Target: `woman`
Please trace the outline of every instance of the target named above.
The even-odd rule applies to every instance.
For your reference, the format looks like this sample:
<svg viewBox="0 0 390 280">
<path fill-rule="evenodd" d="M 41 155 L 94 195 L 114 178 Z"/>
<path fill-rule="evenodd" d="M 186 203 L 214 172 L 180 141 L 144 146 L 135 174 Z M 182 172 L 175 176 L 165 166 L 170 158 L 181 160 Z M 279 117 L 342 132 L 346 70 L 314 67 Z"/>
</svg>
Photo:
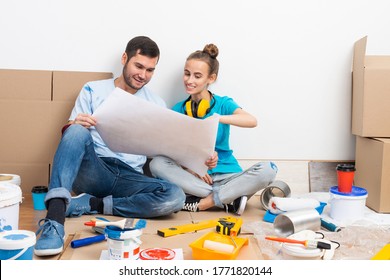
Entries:
<svg viewBox="0 0 390 280">
<path fill-rule="evenodd" d="M 186 168 L 179 165 L 170 158 L 159 156 L 154 158 L 150 164 L 151 173 L 156 177 L 170 181 L 183 189 L 186 194 L 186 200 L 182 210 L 197 212 L 216 206 L 230 212 L 240 215 L 244 212 L 247 200 L 258 191 L 268 186 L 275 178 L 277 171 L 276 165 L 271 162 L 261 162 L 254 165 L 247 170 L 243 171 L 229 146 L 230 125 L 242 127 L 254 127 L 258 124 L 256 118 L 239 107 L 232 98 L 225 96 L 219 96 L 209 92 L 208 87 L 216 81 L 218 75 L 219 63 L 217 59 L 219 49 L 213 44 L 207 44 L 202 51 L 196 51 L 188 57 L 185 64 L 183 80 L 186 92 L 190 95 L 187 99 L 176 104 L 173 110 L 191 117 L 204 119 L 216 113 L 220 116 L 215 149 L 218 156 L 214 155 L 205 163 L 209 167 L 208 174 L 201 176 Z"/>
</svg>

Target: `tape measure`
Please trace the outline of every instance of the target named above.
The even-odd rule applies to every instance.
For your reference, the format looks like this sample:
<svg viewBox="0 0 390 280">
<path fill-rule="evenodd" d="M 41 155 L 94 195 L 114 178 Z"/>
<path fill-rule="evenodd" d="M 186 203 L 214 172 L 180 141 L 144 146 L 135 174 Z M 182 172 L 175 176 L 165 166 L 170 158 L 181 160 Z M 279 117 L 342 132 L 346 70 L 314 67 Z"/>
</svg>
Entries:
<svg viewBox="0 0 390 280">
<path fill-rule="evenodd" d="M 242 224 L 242 218 L 226 217 L 224 218 L 220 218 L 217 223 L 216 227 L 216 231 L 221 234 L 231 236 L 236 236 L 240 233 Z"/>
</svg>

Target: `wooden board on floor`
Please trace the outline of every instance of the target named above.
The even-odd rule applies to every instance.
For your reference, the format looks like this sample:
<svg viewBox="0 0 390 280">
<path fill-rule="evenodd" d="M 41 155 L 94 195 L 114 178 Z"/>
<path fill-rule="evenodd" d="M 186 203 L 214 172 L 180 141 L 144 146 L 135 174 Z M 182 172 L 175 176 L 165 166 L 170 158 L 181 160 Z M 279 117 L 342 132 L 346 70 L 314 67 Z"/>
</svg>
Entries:
<svg viewBox="0 0 390 280">
<path fill-rule="evenodd" d="M 337 185 L 337 175 L 336 168 L 338 164 L 347 163 L 355 163 L 352 161 L 345 161 L 339 162 L 337 161 L 333 162 L 317 161 L 310 161 L 309 164 L 309 184 L 311 192 L 328 192 L 330 187 Z"/>
</svg>

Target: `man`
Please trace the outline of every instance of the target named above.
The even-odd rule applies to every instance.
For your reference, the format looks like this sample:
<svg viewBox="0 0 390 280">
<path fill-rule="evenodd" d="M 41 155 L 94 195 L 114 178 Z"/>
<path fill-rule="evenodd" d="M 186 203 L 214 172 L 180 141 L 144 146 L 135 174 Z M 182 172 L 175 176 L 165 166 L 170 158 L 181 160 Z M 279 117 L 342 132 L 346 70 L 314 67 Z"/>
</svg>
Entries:
<svg viewBox="0 0 390 280">
<path fill-rule="evenodd" d="M 184 192 L 175 185 L 165 181 L 149 177 L 142 173 L 142 168 L 146 161 L 146 156 L 119 153 L 115 153 L 108 148 L 95 128 L 97 121 L 92 115 L 96 109 L 117 86 L 130 94 L 165 107 L 165 102 L 144 86 L 151 80 L 160 55 L 159 49 L 156 43 L 146 36 L 138 36 L 129 41 L 121 59 L 123 66 L 122 74 L 118 78 L 89 82 L 82 89 L 76 101 L 67 125 L 62 130 L 63 136 L 55 154 L 52 173 L 48 192 L 45 200 L 47 211 L 46 218 L 39 221 L 38 238 L 33 252 L 39 256 L 55 255 L 62 252 L 65 234 L 64 229 L 65 217 L 79 216 L 85 214 L 101 214 L 131 217 L 148 218 L 168 215 L 181 209 L 184 203 L 185 197 Z M 72 198 L 71 191 L 79 195 Z"/>
</svg>

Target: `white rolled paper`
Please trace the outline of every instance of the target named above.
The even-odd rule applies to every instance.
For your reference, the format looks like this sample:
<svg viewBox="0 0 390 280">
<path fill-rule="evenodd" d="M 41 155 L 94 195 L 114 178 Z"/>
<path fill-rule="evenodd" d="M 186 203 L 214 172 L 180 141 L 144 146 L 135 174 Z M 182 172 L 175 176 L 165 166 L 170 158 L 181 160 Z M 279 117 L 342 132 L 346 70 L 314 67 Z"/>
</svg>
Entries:
<svg viewBox="0 0 390 280">
<path fill-rule="evenodd" d="M 203 246 L 204 248 L 216 251 L 218 251 L 226 253 L 231 253 L 233 252 L 235 247 L 233 245 L 217 242 L 209 240 L 205 240 Z"/>
</svg>

